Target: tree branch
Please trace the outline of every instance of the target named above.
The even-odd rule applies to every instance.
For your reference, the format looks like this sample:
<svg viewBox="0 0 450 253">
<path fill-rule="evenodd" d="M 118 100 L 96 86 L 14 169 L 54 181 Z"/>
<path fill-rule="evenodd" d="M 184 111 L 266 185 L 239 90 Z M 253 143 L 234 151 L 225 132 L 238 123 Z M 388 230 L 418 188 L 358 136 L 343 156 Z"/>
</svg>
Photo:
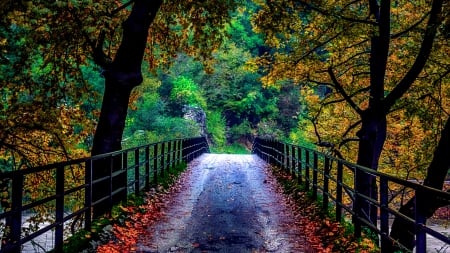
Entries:
<svg viewBox="0 0 450 253">
<path fill-rule="evenodd" d="M 423 22 L 430 13 L 431 12 L 427 12 L 423 17 L 411 26 L 405 30 L 395 34 L 391 35 L 391 39 L 394 39 L 400 37 L 409 32 L 415 28 Z"/>
<path fill-rule="evenodd" d="M 363 52 L 359 52 L 349 57 L 338 64 L 334 66 L 337 67 L 343 65 L 348 62 L 362 55 L 369 54 L 370 54 L 370 51 L 361 51 Z"/>
<path fill-rule="evenodd" d="M 346 99 L 344 98 L 340 98 L 342 99 L 338 99 L 330 101 L 323 103 L 324 106 L 336 103 L 338 103 L 346 101 Z M 362 92 L 366 91 L 370 89 L 369 87 L 365 87 L 365 88 L 360 89 L 349 95 L 349 98 L 352 98 L 358 94 Z M 333 85 L 332 87 L 334 87 Z"/>
<path fill-rule="evenodd" d="M 347 138 L 349 139 L 345 139 L 339 143 L 338 147 L 340 148 L 346 144 L 350 142 L 358 142 L 361 140 L 358 138 Z"/>
<path fill-rule="evenodd" d="M 375 22 L 368 20 L 355 19 L 355 18 L 348 17 L 337 14 L 332 13 L 315 6 L 315 5 L 309 3 L 301 0 L 296 0 L 295 2 L 319 13 L 325 16 L 330 16 L 350 22 L 367 24 L 374 25 L 374 26 L 377 25 L 376 22 Z"/>
<path fill-rule="evenodd" d="M 342 86 L 337 79 L 331 67 L 328 68 L 328 74 L 330 75 L 330 79 L 331 78 L 335 88 L 343 97 L 352 108 L 360 115 L 364 112 L 354 103 L 354 102 L 351 98 L 346 92 L 343 88 Z"/>
<path fill-rule="evenodd" d="M 433 46 L 434 39 L 436 36 L 438 28 L 441 22 L 440 16 L 443 3 L 443 0 L 433 0 L 432 7 L 430 13 L 430 17 L 427 26 L 423 39 L 421 47 L 415 61 L 412 66 L 403 78 L 399 83 L 386 97 L 384 103 L 384 111 L 388 111 L 403 94 L 411 87 L 415 80 L 423 69 L 431 53 L 431 50 Z"/>
<path fill-rule="evenodd" d="M 318 49 L 329 43 L 333 40 L 335 39 L 343 33 L 343 31 L 341 31 L 323 42 L 320 43 L 301 56 L 301 57 L 294 62 L 295 65 L 299 63 L 302 60 Z"/>
<path fill-rule="evenodd" d="M 348 128 L 347 129 L 346 131 L 342 136 L 343 139 L 351 130 L 355 128 L 362 123 L 362 120 L 360 120 L 354 123 Z"/>
<path fill-rule="evenodd" d="M 135 0 L 130 0 L 130 1 L 122 5 L 110 12 L 109 16 L 111 17 L 118 13 L 120 11 L 131 5 Z"/>
</svg>

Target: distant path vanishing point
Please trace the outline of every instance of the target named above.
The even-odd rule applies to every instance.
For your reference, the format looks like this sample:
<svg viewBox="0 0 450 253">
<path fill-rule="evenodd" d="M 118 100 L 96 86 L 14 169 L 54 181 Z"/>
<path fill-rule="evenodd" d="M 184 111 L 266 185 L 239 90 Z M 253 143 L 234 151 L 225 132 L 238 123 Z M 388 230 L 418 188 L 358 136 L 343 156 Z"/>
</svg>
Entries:
<svg viewBox="0 0 450 253">
<path fill-rule="evenodd" d="M 304 238 L 298 228 L 294 226 L 294 217 L 278 184 L 270 173 L 268 165 L 254 155 L 204 154 L 188 166 L 192 167 L 182 176 L 179 187 L 170 198 L 164 208 L 164 217 L 149 228 L 149 236 L 143 236 L 139 244 L 138 252 L 227 252 L 231 253 L 260 252 L 304 252 Z"/>
</svg>

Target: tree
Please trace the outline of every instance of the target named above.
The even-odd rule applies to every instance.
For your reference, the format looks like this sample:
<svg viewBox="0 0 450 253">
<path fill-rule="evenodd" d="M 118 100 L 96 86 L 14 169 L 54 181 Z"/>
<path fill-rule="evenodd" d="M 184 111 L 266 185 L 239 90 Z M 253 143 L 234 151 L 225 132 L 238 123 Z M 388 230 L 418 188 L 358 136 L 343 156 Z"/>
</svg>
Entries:
<svg viewBox="0 0 450 253">
<path fill-rule="evenodd" d="M 121 141 L 124 128 L 130 94 L 132 90 L 142 82 L 141 66 L 148 41 L 148 31 L 160 8 L 168 15 L 159 20 L 158 24 L 163 26 L 155 28 L 152 32 L 158 32 L 150 43 L 158 43 L 159 48 L 150 48 L 158 53 L 174 53 L 181 46 L 193 53 L 198 53 L 200 56 L 207 57 L 206 50 L 210 50 L 220 43 L 221 36 L 211 37 L 212 33 L 220 35 L 222 24 L 228 15 L 227 9 L 234 7 L 233 1 L 225 1 L 212 3 L 183 2 L 167 2 L 157 1 L 153 2 L 136 0 L 127 20 L 123 23 L 123 33 L 122 40 L 113 61 L 102 66 L 105 70 L 105 90 L 100 117 L 93 143 L 92 155 L 109 152 L 121 149 Z M 108 166 L 97 163 L 93 177 L 97 178 L 106 174 Z M 118 185 L 126 185 L 126 178 L 122 178 Z M 155 55 L 150 53 L 151 67 L 154 60 Z M 97 60 L 98 65 L 104 63 L 103 59 Z M 96 214 L 104 213 L 103 207 Z M 164 49 L 162 43 L 167 43 L 168 47 Z M 98 196 L 102 196 L 100 190 Z M 199 48 L 196 52 L 195 47 Z"/>
<path fill-rule="evenodd" d="M 442 189 L 450 167 L 450 159 L 448 159 L 448 154 L 450 151 L 450 116 L 446 122 L 444 127 L 441 133 L 441 137 L 438 144 L 435 149 L 433 158 L 427 169 L 427 175 L 424 180 L 423 185 L 437 189 Z M 416 195 L 399 208 L 400 213 L 412 219 L 415 219 L 417 211 L 426 218 L 430 218 L 438 208 L 448 205 L 448 202 L 441 199 L 435 196 L 420 196 Z M 415 226 L 407 222 L 403 219 L 396 217 L 392 225 L 390 236 L 396 239 L 403 245 L 412 250 L 415 245 Z M 399 249 L 393 243 L 390 252 L 395 252 Z M 420 201 L 420 204 L 416 210 L 416 201 Z"/>
<path fill-rule="evenodd" d="M 92 155 L 120 149 L 120 141 L 122 136 L 127 109 L 129 95 L 132 89 L 142 82 L 141 65 L 147 44 L 154 45 L 149 50 L 150 66 L 154 66 L 159 62 L 167 61 L 168 56 L 181 49 L 204 58 L 208 59 L 208 51 L 220 44 L 223 22 L 228 16 L 228 10 L 234 7 L 233 1 L 220 1 L 213 4 L 181 1 L 159 2 L 134 1 L 133 8 L 124 24 L 124 30 L 121 44 L 113 61 L 109 64 L 104 65 L 105 71 L 105 92 L 100 119 L 97 129 L 92 150 Z M 154 35 L 149 38 L 148 33 L 150 26 L 154 20 L 161 6 L 162 10 L 151 31 Z M 162 57 L 156 61 L 157 56 Z"/>
<path fill-rule="evenodd" d="M 447 8 L 441 0 L 432 1 L 431 5 L 406 1 L 342 1 L 338 2 L 318 1 L 268 1 L 262 4 L 260 12 L 255 16 L 253 21 L 256 29 L 266 34 L 266 42 L 278 50 L 270 54 L 260 58 L 259 63 L 269 69 L 263 81 L 269 85 L 275 85 L 284 78 L 317 86 L 329 86 L 333 92 L 324 96 L 317 111 L 323 113 L 325 107 L 331 107 L 339 105 L 352 121 L 341 132 L 342 138 L 336 147 L 349 145 L 352 140 L 358 141 L 356 163 L 377 170 L 382 152 L 388 133 L 388 115 L 395 111 L 404 109 L 404 105 L 421 96 L 417 91 L 448 76 L 449 64 L 444 52 L 449 50 L 442 35 L 443 7 Z M 377 200 L 376 182 L 374 178 L 366 174 L 359 174 L 355 179 L 357 191 Z M 354 206 L 356 212 L 376 225 L 377 215 L 375 208 L 371 209 L 368 203 L 357 197 Z M 313 117 L 313 123 L 317 124 L 318 117 Z"/>
<path fill-rule="evenodd" d="M 48 93 L 51 98 L 57 95 L 56 91 L 61 91 L 61 97 L 69 91 L 79 92 L 83 90 L 74 88 L 66 91 L 65 86 L 61 81 L 71 77 L 74 83 L 84 83 L 80 68 L 83 64 L 87 65 L 89 60 L 93 61 L 102 68 L 102 73 L 105 78 L 105 88 L 101 111 L 91 150 L 92 155 L 114 151 L 121 149 L 121 143 L 131 90 L 142 82 L 141 64 L 144 59 L 148 60 L 151 70 L 160 64 L 169 62 L 177 52 L 182 51 L 201 59 L 207 63 L 210 58 L 210 52 L 220 44 L 223 38 L 223 25 L 229 14 L 228 10 L 233 9 L 235 5 L 234 0 L 228 0 L 209 2 L 185 1 L 154 1 L 132 0 L 122 5 L 119 1 L 57 1 L 53 2 L 45 1 L 2 1 L 2 25 L 11 30 L 18 28 L 24 29 L 22 41 L 26 42 L 29 47 L 22 47 L 28 51 L 21 54 L 26 56 L 28 52 L 35 48 L 44 56 L 44 66 L 50 69 L 47 76 L 54 78 L 54 82 L 48 83 Z M 94 170 L 94 177 L 98 178 L 105 175 L 106 167 L 98 163 Z M 20 78 L 29 79 L 29 73 L 20 73 Z M 104 189 L 100 186 L 97 192 L 101 196 Z M 2 61 L 9 60 L 2 52 Z M 128 17 L 121 27 L 119 23 L 126 17 Z M 122 37 L 118 36 L 118 31 L 122 31 Z M 53 103 L 50 108 L 59 105 Z M 87 90 L 82 94 L 88 95 Z"/>
</svg>

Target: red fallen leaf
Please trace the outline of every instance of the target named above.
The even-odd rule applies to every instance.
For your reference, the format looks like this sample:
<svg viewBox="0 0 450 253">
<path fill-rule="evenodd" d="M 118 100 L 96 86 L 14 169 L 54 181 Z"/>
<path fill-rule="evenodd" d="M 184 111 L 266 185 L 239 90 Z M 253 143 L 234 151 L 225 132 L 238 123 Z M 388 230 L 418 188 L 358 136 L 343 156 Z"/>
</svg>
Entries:
<svg viewBox="0 0 450 253">
<path fill-rule="evenodd" d="M 191 245 L 195 248 L 196 248 L 200 247 L 200 244 L 196 242 Z"/>
</svg>

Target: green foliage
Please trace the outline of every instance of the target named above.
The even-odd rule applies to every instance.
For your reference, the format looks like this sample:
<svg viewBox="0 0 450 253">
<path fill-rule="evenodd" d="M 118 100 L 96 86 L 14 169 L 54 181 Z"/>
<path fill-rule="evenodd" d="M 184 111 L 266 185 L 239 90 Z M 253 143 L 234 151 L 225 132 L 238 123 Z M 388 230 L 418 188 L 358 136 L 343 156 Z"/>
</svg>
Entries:
<svg viewBox="0 0 450 253">
<path fill-rule="evenodd" d="M 232 143 L 232 144 L 225 146 L 217 151 L 220 153 L 231 154 L 250 154 L 250 150 L 241 144 L 237 142 Z"/>
<path fill-rule="evenodd" d="M 264 44 L 263 37 L 259 34 L 254 33 L 251 24 L 249 17 L 256 11 L 256 5 L 251 1 L 247 1 L 244 6 L 239 7 L 237 11 L 234 12 L 231 21 L 227 24 L 225 28 L 227 33 L 230 37 L 231 42 L 232 41 L 241 47 L 246 49 L 254 55 L 258 55 L 260 53 L 259 50 Z"/>
<path fill-rule="evenodd" d="M 220 111 L 209 111 L 211 112 L 207 112 L 207 128 L 212 141 L 212 147 L 220 149 L 226 145 L 226 124 L 225 119 Z"/>
<path fill-rule="evenodd" d="M 265 138 L 272 138 L 280 140 L 283 139 L 284 134 L 282 130 L 278 128 L 278 126 L 275 120 L 265 119 L 263 119 L 258 123 L 257 128 L 257 135 L 262 137 Z"/>
<path fill-rule="evenodd" d="M 140 145 L 172 139 L 181 138 L 186 138 L 200 135 L 200 130 L 198 125 L 194 122 L 181 118 L 158 115 L 153 122 L 148 122 L 147 128 L 144 130 L 137 130 L 129 135 L 123 139 L 122 143 L 124 148 L 134 147 Z"/>
<path fill-rule="evenodd" d="M 252 133 L 252 129 L 249 121 L 245 120 L 243 122 L 230 128 L 230 139 L 234 142 L 238 140 L 251 134 Z"/>
<path fill-rule="evenodd" d="M 206 102 L 202 96 L 201 92 L 198 86 L 192 79 L 182 76 L 180 76 L 173 81 L 173 86 L 172 90 L 170 94 L 170 98 L 180 109 L 185 105 L 194 106 L 198 106 L 202 108 L 206 108 Z"/>
</svg>

